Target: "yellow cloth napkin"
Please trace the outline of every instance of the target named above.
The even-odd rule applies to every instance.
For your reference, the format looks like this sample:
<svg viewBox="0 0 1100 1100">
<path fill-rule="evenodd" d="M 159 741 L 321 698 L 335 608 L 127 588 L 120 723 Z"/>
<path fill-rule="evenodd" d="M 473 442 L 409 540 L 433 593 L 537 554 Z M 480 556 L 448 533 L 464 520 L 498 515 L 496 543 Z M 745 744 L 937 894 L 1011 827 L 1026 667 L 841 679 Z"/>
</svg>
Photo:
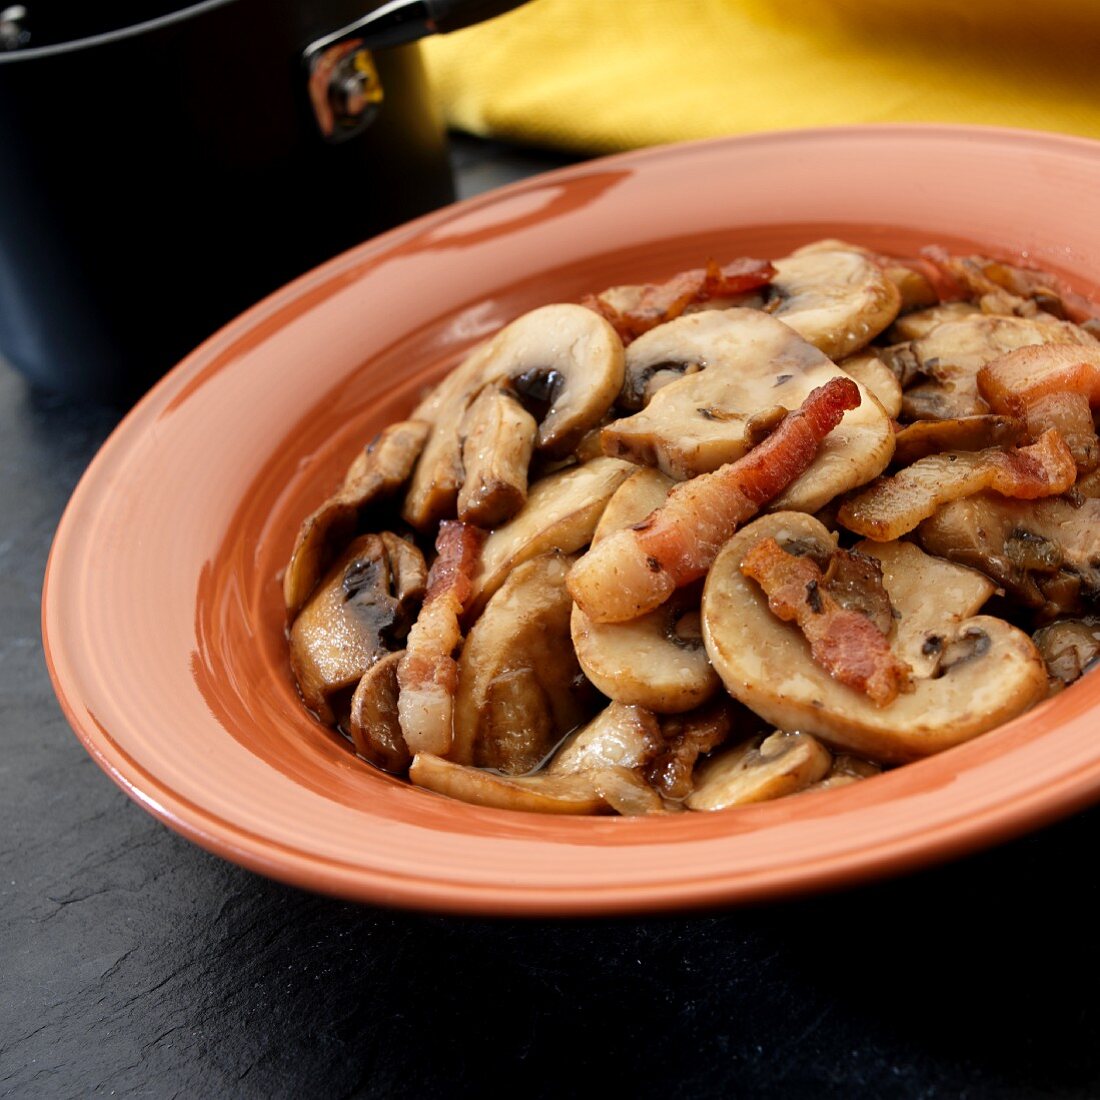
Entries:
<svg viewBox="0 0 1100 1100">
<path fill-rule="evenodd" d="M 592 154 L 672 141 L 771 129 L 859 122 L 954 121 L 1064 131 L 1100 138 L 1100 4 L 1092 0 L 928 0 L 920 5 L 897 0 L 535 0 L 495 20 L 423 43 L 429 70 L 448 125 L 477 134 Z"/>
</svg>

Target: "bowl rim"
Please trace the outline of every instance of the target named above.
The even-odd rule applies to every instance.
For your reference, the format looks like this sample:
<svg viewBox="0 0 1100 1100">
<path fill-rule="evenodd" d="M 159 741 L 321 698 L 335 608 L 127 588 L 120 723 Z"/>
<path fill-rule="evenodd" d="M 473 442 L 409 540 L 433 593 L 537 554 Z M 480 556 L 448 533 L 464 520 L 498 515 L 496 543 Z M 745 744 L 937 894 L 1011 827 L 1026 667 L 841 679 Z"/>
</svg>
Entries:
<svg viewBox="0 0 1100 1100">
<path fill-rule="evenodd" d="M 1070 815 L 1100 798 L 1100 752 L 1093 765 L 1063 778 L 1057 786 L 1043 785 L 1009 808 L 994 801 L 981 813 L 943 822 L 935 829 L 862 847 L 857 858 L 845 853 L 800 869 L 798 874 L 758 872 L 747 883 L 743 873 L 714 876 L 705 881 L 630 884 L 610 883 L 601 888 L 586 887 L 582 897 L 574 885 L 537 887 L 521 883 L 510 891 L 499 884 L 446 883 L 411 873 L 403 875 L 288 847 L 214 813 L 177 794 L 118 745 L 106 728 L 76 712 L 63 672 L 64 639 L 51 636 L 48 621 L 57 569 L 76 512 L 103 468 L 124 448 L 133 425 L 161 406 L 220 351 L 322 282 L 427 230 L 529 191 L 612 167 L 678 156 L 694 148 L 828 140 L 832 134 L 868 138 L 906 134 L 918 140 L 961 136 L 1077 151 L 1100 160 L 1100 142 L 1074 135 L 1007 127 L 933 123 L 896 123 L 793 128 L 667 144 L 598 157 L 537 174 L 448 205 L 349 248 L 277 289 L 216 331 L 162 377 L 120 420 L 80 477 L 61 516 L 49 551 L 43 580 L 41 626 L 44 657 L 51 682 L 66 719 L 92 758 L 128 796 L 166 825 L 208 851 L 261 874 L 304 889 L 358 901 L 440 912 L 526 916 L 594 915 L 694 908 L 795 896 L 910 871 L 960 856 Z"/>
</svg>

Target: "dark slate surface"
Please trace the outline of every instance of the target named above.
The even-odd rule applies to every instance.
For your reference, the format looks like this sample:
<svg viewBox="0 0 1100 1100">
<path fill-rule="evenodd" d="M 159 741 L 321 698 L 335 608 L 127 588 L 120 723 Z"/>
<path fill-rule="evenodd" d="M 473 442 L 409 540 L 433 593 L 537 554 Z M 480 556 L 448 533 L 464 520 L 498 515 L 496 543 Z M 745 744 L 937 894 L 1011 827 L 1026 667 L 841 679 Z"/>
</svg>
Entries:
<svg viewBox="0 0 1100 1100">
<path fill-rule="evenodd" d="M 471 920 L 373 910 L 314 896 L 270 882 L 209 856 L 164 828 L 124 797 L 87 757 L 62 718 L 47 679 L 38 638 L 39 589 L 49 542 L 69 491 L 118 417 L 110 410 L 31 392 L 0 365 L 0 949 L 0 1096 L 301 1097 L 482 1096 L 490 1089 L 532 1097 L 589 1094 L 602 1067 L 614 1073 L 611 1096 L 1094 1097 L 1100 1094 L 1100 898 L 1096 873 L 1100 812 L 1087 813 L 994 851 L 905 879 L 805 901 L 716 914 L 597 922 Z M 464 195 L 555 164 L 554 157 L 463 142 L 455 150 Z"/>
</svg>

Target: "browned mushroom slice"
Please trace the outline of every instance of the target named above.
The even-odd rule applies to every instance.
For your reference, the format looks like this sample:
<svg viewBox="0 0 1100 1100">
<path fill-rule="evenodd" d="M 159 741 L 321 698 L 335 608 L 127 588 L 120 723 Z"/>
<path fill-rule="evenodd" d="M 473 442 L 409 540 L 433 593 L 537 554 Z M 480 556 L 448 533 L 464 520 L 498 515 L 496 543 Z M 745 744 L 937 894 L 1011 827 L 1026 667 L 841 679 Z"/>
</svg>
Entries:
<svg viewBox="0 0 1100 1100">
<path fill-rule="evenodd" d="M 384 430 L 357 457 L 347 472 L 340 490 L 304 521 L 300 529 L 283 581 L 285 603 L 291 615 L 296 614 L 312 593 L 325 570 L 329 567 L 341 541 L 352 536 L 359 511 L 369 503 L 395 494 L 408 479 L 427 438 L 430 426 L 427 422 L 413 420 L 395 423 Z"/>
<path fill-rule="evenodd" d="M 397 669 L 404 650 L 387 655 L 373 665 L 361 679 L 352 697 L 348 725 L 348 731 L 359 754 L 376 766 L 388 772 L 402 774 L 408 770 L 411 759 L 399 723 Z"/>
<path fill-rule="evenodd" d="M 1001 495 L 1026 500 L 1055 496 L 1073 486 L 1077 472 L 1072 455 L 1056 431 L 1048 431 L 1030 446 L 1007 450 L 991 448 L 975 452 L 954 451 L 931 455 L 917 461 L 892 476 L 882 478 L 843 503 L 838 512 L 838 521 L 850 530 L 877 541 L 890 541 L 906 534 L 946 503 L 990 489 Z"/>
<path fill-rule="evenodd" d="M 987 493 L 944 506 L 921 524 L 917 534 L 924 549 L 952 561 L 979 569 L 1025 606 L 1038 609 L 1043 617 L 1078 614 L 1100 595 L 1100 498 L 1085 498 L 1077 506 L 1063 498 L 1026 502 L 1001 499 Z"/>
<path fill-rule="evenodd" d="M 991 411 L 978 390 L 977 375 L 982 367 L 1009 352 L 1026 346 L 1046 344 L 1074 344 L 1097 348 L 1096 340 L 1078 326 L 1047 317 L 1027 318 L 978 313 L 940 324 L 908 345 L 918 369 L 929 380 L 905 390 L 902 412 L 908 419 L 951 418 L 978 415 Z"/>
<path fill-rule="evenodd" d="M 513 515 L 522 507 L 527 495 L 528 470 L 534 446 L 538 423 L 513 396 L 494 386 L 489 386 L 472 402 L 459 432 L 463 439 L 461 456 L 465 473 L 457 504 L 459 520 L 489 529 Z"/>
<path fill-rule="evenodd" d="M 886 333 L 886 338 L 893 345 L 920 339 L 928 335 L 940 325 L 950 321 L 957 321 L 981 313 L 980 308 L 972 303 L 963 301 L 954 301 L 936 305 L 899 316 Z"/>
<path fill-rule="evenodd" d="M 756 718 L 728 699 L 722 698 L 711 702 L 695 711 L 665 719 L 662 725 L 663 749 L 655 756 L 646 769 L 646 776 L 652 786 L 669 799 L 681 800 L 691 793 L 693 771 L 699 757 L 712 751 L 726 740 L 735 729 L 741 730 L 747 722 L 751 727 Z"/>
<path fill-rule="evenodd" d="M 450 756 L 458 762 L 493 768 L 506 774 L 523 774 L 538 766 L 563 736 L 588 718 L 594 694 L 582 675 L 569 638 L 569 617 L 572 603 L 564 584 L 572 558 L 551 553 L 525 562 L 512 571 L 467 635 L 459 663 L 459 677 L 454 713 L 454 740 Z"/>
<path fill-rule="evenodd" d="M 1061 620 L 1044 627 L 1036 632 L 1033 639 L 1045 662 L 1051 679 L 1060 687 L 1072 683 L 1100 659 L 1100 617 L 1093 616 L 1087 618 Z"/>
<path fill-rule="evenodd" d="M 415 606 L 423 594 L 426 574 L 422 557 L 413 545 L 386 533 L 389 537 L 366 535 L 356 539 L 325 576 L 316 592 L 297 617 L 290 631 L 290 661 L 305 703 L 324 721 L 331 723 L 337 720 L 329 701 L 336 695 L 353 686 L 376 661 L 403 642 L 412 622 Z"/>
<path fill-rule="evenodd" d="M 658 468 L 676 479 L 689 479 L 741 458 L 758 439 L 751 433 L 762 415 L 797 408 L 815 388 L 845 374 L 820 351 L 768 314 L 742 308 L 684 316 L 643 336 L 628 348 L 627 376 L 644 375 L 653 368 L 666 369 L 669 363 L 707 364 L 707 368 L 660 387 L 642 411 L 612 423 L 602 432 L 605 452 Z M 883 408 L 860 386 L 861 401 L 846 413 L 806 471 L 782 493 L 774 506 L 815 510 L 837 494 L 865 482 L 885 468 L 893 450 L 893 431 Z"/>
<path fill-rule="evenodd" d="M 829 772 L 832 761 L 829 751 L 812 735 L 800 732 L 790 733 L 778 731 L 765 738 L 757 737 L 714 756 L 701 767 L 695 781 L 695 789 L 687 798 L 686 805 L 691 811 L 714 811 L 740 805 L 772 800 L 796 793 L 823 779 Z"/>
<path fill-rule="evenodd" d="M 417 753 L 408 772 L 412 782 L 420 787 L 466 802 L 499 809 L 558 814 L 593 814 L 607 811 L 609 805 L 598 791 L 591 772 L 568 774 L 541 774 L 530 776 L 505 776 L 425 753 Z"/>
<path fill-rule="evenodd" d="M 595 623 L 576 605 L 571 616 L 572 643 L 585 675 L 603 694 L 622 703 L 646 707 L 661 713 L 674 713 L 699 707 L 720 685 L 703 649 L 698 612 L 699 590 L 684 589 L 676 593 L 657 610 L 623 623 Z M 663 503 L 673 482 L 656 470 L 643 467 L 629 477 L 609 501 L 593 538 L 593 545 L 612 532 L 641 521 Z"/>
<path fill-rule="evenodd" d="M 850 785 L 861 780 L 873 777 L 882 773 L 882 768 L 873 762 L 845 753 L 834 756 L 831 768 L 824 778 L 802 789 L 806 792 L 820 790 L 828 790 Z"/>
<path fill-rule="evenodd" d="M 883 583 L 899 618 L 892 644 L 898 656 L 912 669 L 913 689 L 882 707 L 836 680 L 812 659 L 806 640 L 797 629 L 773 615 L 758 587 L 741 573 L 740 565 L 754 545 L 771 537 L 783 547 L 835 546 L 835 536 L 810 516 L 789 512 L 763 516 L 741 530 L 728 542 L 709 573 L 703 600 L 704 639 L 711 659 L 730 693 L 775 727 L 812 733 L 836 747 L 885 762 L 902 762 L 944 750 L 1021 714 L 1046 694 L 1046 676 L 1040 656 L 1027 635 L 998 618 L 973 614 L 976 602 L 989 594 L 988 583 L 968 570 L 925 554 L 912 543 L 860 544 L 860 552 L 879 556 L 883 569 Z"/>
<path fill-rule="evenodd" d="M 903 312 L 937 304 L 939 297 L 930 279 L 926 261 L 885 255 L 841 239 L 829 238 L 812 242 L 794 251 L 794 257 L 813 252 L 830 251 L 855 252 L 865 257 L 877 266 L 898 291 L 900 298 L 900 308 Z"/>
<path fill-rule="evenodd" d="M 989 414 L 938 420 L 919 420 L 903 428 L 896 434 L 894 460 L 897 465 L 908 465 L 926 456 L 946 451 L 974 451 L 994 447 L 1010 447 L 1022 440 L 1027 432 L 1026 423 L 1015 417 Z"/>
<path fill-rule="evenodd" d="M 406 498 L 403 515 L 415 528 L 424 529 L 455 513 L 458 492 L 463 482 L 460 428 L 469 404 L 487 385 L 508 389 L 545 411 L 537 428 L 537 450 L 556 457 L 570 453 L 586 432 L 600 421 L 620 392 L 623 375 L 623 347 L 609 322 L 583 306 L 566 303 L 545 306 L 525 313 L 471 353 L 414 411 L 415 418 L 429 421 L 433 427 Z"/>
<path fill-rule="evenodd" d="M 638 768 L 645 766 L 664 748 L 665 743 L 656 715 L 645 708 L 612 702 L 593 719 L 564 740 L 547 767 L 548 773 L 563 774 L 596 770 L 609 767 Z"/>
</svg>

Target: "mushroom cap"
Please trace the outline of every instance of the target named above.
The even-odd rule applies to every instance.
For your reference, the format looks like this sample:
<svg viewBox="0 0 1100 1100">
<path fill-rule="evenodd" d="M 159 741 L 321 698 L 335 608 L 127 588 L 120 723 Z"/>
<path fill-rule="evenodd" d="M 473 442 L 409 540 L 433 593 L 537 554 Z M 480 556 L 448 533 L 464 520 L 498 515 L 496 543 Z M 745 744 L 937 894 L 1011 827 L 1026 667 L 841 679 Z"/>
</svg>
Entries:
<svg viewBox="0 0 1100 1100">
<path fill-rule="evenodd" d="M 972 573 L 948 562 L 900 551 L 896 569 L 884 569 L 883 583 L 899 616 L 894 646 L 909 636 L 908 617 L 919 615 L 920 630 L 936 632 L 939 660 L 929 676 L 927 666 L 914 668 L 913 690 L 881 708 L 857 691 L 835 681 L 811 657 L 808 643 L 797 628 L 774 617 L 761 590 L 740 572 L 740 564 L 751 547 L 769 536 L 783 545 L 815 545 L 828 553 L 835 545 L 835 536 L 811 516 L 788 512 L 761 517 L 738 532 L 724 547 L 709 574 L 703 598 L 703 631 L 708 654 L 730 693 L 778 728 L 816 733 L 830 744 L 884 762 L 902 762 L 934 753 L 966 740 L 1016 716 L 1046 694 L 1046 675 L 1040 656 L 1028 637 L 1002 620 L 987 616 L 967 617 L 973 602 L 958 607 L 950 583 L 974 585 Z M 902 584 L 901 577 L 910 576 L 916 559 L 926 571 L 918 584 Z M 883 544 L 863 548 L 882 557 Z"/>
<path fill-rule="evenodd" d="M 844 248 L 818 248 L 799 252 L 775 262 L 776 274 L 769 285 L 773 300 L 780 302 L 771 312 L 833 360 L 841 359 L 862 348 L 895 320 L 901 304 L 901 297 L 897 288 L 880 267 L 860 251 Z"/>
<path fill-rule="evenodd" d="M 566 554 L 575 552 L 589 543 L 606 504 L 618 487 L 636 469 L 629 462 L 602 457 L 579 466 L 571 467 L 541 479 L 532 486 L 525 504 L 518 513 L 488 536 L 483 545 L 468 607 L 468 619 L 474 620 L 513 569 L 534 557 L 555 550 Z"/>
<path fill-rule="evenodd" d="M 645 707 L 662 714 L 691 710 L 715 693 L 720 683 L 706 656 L 698 626 L 698 589 L 680 589 L 661 607 L 627 622 L 595 623 L 574 603 L 571 618 L 571 641 L 584 674 L 604 695 L 621 703 Z M 655 469 L 638 469 L 622 483 L 608 502 L 592 539 L 594 545 L 611 533 L 641 521 L 663 503 L 674 482 Z"/>
<path fill-rule="evenodd" d="M 778 731 L 765 738 L 755 737 L 712 757 L 698 769 L 694 790 L 685 803 L 690 810 L 709 811 L 725 809 L 737 805 L 768 801 L 798 792 L 822 780 L 829 772 L 833 760 L 829 751 L 812 735 L 800 732 L 790 733 Z"/>
<path fill-rule="evenodd" d="M 597 424 L 616 399 L 622 387 L 624 361 L 622 343 L 609 322 L 589 309 L 571 303 L 546 305 L 522 315 L 472 352 L 415 410 L 414 417 L 434 425 L 415 472 L 402 515 L 420 530 L 453 513 L 463 477 L 460 428 L 469 403 L 488 385 L 507 388 L 547 405 L 538 427 L 536 449 L 557 456 L 569 453 L 588 429 Z"/>
<path fill-rule="evenodd" d="M 604 452 L 658 467 L 672 478 L 685 479 L 714 470 L 743 456 L 755 441 L 753 432 L 779 408 L 797 409 L 812 390 L 846 373 L 781 321 L 757 310 L 733 309 L 692 314 L 661 326 L 637 339 L 628 350 L 628 372 L 643 374 L 652 367 L 681 363 L 707 366 L 659 388 L 644 409 L 603 429 Z M 893 433 L 887 413 L 857 380 L 862 400 L 825 439 L 809 468 L 774 502 L 772 507 L 814 511 L 839 493 L 869 481 L 885 468 L 893 452 Z"/>
<path fill-rule="evenodd" d="M 553 552 L 525 562 L 512 571 L 468 633 L 459 662 L 458 685 L 454 706 L 454 736 L 449 756 L 456 761 L 494 769 L 509 774 L 524 774 L 539 765 L 563 736 L 585 721 L 590 713 L 591 689 L 585 682 L 569 639 L 569 618 L 572 602 L 564 583 L 572 558 Z"/>
<path fill-rule="evenodd" d="M 399 691 L 396 671 L 405 650 L 398 650 L 383 657 L 370 667 L 359 682 L 352 697 L 348 725 L 348 731 L 359 754 L 376 766 L 388 772 L 401 774 L 407 771 L 411 757 L 401 731 L 397 706 Z"/>
</svg>

